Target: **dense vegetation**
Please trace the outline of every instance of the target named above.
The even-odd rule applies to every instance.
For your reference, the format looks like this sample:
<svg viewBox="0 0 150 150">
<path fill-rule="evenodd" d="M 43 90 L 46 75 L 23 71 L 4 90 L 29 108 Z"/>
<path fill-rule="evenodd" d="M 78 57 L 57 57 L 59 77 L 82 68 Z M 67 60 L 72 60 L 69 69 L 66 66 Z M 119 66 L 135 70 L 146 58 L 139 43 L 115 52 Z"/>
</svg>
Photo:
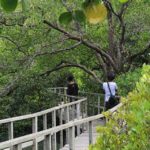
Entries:
<svg viewBox="0 0 150 150">
<path fill-rule="evenodd" d="M 113 115 L 109 114 L 110 113 L 105 113 L 106 116 L 109 120 L 106 127 L 98 127 L 99 137 L 95 145 L 90 147 L 91 150 L 122 150 L 148 150 L 150 147 L 149 139 L 150 139 L 150 105 L 149 101 L 150 95 L 149 88 L 150 90 L 150 66 L 144 66 L 142 72 L 142 77 L 138 83 L 136 85 L 136 89 L 129 93 L 129 94 L 127 98 L 126 99 L 122 99 L 123 106 Z"/>
<path fill-rule="evenodd" d="M 81 90 L 96 92 L 100 92 L 100 88 L 101 84 L 106 78 L 108 71 L 114 71 L 117 76 L 116 81 L 119 87 L 121 95 L 125 96 L 134 89 L 137 81 L 143 73 L 141 67 L 145 64 L 149 65 L 150 61 L 150 6 L 150 0 L 63 0 L 0 0 L 1 7 L 0 8 L 0 104 L 0 119 L 4 118 L 33 112 L 53 106 L 54 102 L 53 99 L 48 91 L 48 87 L 61 86 L 66 86 L 66 79 L 69 74 L 73 74 L 77 81 Z"/>
</svg>

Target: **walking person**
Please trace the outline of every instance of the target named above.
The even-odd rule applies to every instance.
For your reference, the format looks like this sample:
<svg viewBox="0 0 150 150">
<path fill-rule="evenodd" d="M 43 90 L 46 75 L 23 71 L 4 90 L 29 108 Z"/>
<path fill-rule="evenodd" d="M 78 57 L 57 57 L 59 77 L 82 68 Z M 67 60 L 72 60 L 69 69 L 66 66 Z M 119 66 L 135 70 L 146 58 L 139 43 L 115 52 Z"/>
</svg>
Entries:
<svg viewBox="0 0 150 150">
<path fill-rule="evenodd" d="M 75 81 L 73 76 L 72 75 L 68 77 L 67 80 L 68 84 L 67 82 L 67 95 L 74 96 L 78 96 L 78 92 L 79 88 L 78 90 L 78 85 Z M 76 99 L 70 98 L 70 102 L 74 101 Z"/>
<path fill-rule="evenodd" d="M 116 82 L 114 82 L 115 77 L 115 73 L 113 72 L 109 72 L 107 76 L 107 82 L 104 82 L 103 85 L 103 89 L 105 96 L 104 98 L 105 102 L 105 110 L 107 110 L 113 107 L 118 104 L 119 100 L 119 96 L 117 96 L 116 97 L 118 88 Z"/>
</svg>

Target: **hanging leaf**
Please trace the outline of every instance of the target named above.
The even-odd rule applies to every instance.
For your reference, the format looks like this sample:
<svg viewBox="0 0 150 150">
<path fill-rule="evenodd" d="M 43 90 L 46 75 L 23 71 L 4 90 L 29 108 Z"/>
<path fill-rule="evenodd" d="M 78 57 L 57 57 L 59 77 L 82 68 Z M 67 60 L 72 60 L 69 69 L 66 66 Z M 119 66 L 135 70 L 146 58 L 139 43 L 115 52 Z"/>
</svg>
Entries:
<svg viewBox="0 0 150 150">
<path fill-rule="evenodd" d="M 62 24 L 66 24 L 65 25 L 69 24 L 72 20 L 73 19 L 72 14 L 71 12 L 65 12 L 61 14 L 59 18 L 59 22 Z"/>
<path fill-rule="evenodd" d="M 8 12 L 14 11 L 16 9 L 18 2 L 18 0 L 0 0 L 1 5 L 4 10 Z"/>
<path fill-rule="evenodd" d="M 21 1 L 22 3 L 22 10 L 25 11 L 27 10 L 28 2 L 28 0 L 23 0 Z"/>
<path fill-rule="evenodd" d="M 82 4 L 82 8 L 85 9 L 89 6 L 93 4 L 96 5 L 101 3 L 99 2 L 103 2 L 100 0 L 85 0 Z"/>
<path fill-rule="evenodd" d="M 119 0 L 119 2 L 124 3 L 128 2 L 128 0 Z"/>
<path fill-rule="evenodd" d="M 86 18 L 84 12 L 81 10 L 76 10 L 74 13 L 75 20 L 81 23 L 81 22 L 85 22 Z"/>
<path fill-rule="evenodd" d="M 106 18 L 107 14 L 107 10 L 104 4 L 103 3 L 99 4 L 92 3 L 92 4 L 85 8 L 84 11 L 85 9 L 85 14 L 87 18 L 88 21 L 92 24 L 96 24 L 101 22 Z"/>
</svg>

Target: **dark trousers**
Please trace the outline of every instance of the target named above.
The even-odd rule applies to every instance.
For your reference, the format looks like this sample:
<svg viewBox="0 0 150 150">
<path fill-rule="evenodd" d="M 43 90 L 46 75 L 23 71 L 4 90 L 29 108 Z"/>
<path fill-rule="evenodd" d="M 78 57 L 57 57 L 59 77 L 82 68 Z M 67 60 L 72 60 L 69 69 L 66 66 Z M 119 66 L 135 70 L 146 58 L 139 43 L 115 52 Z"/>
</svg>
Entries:
<svg viewBox="0 0 150 150">
<path fill-rule="evenodd" d="M 106 102 L 105 107 L 106 112 L 108 109 L 110 109 L 116 105 L 110 103 L 108 102 L 110 101 Z"/>
</svg>

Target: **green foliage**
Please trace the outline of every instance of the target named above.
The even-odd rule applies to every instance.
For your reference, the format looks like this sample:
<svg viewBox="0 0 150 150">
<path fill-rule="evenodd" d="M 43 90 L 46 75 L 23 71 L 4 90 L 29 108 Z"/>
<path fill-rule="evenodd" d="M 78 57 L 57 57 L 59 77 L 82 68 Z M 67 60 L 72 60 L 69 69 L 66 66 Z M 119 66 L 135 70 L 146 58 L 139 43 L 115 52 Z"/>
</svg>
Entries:
<svg viewBox="0 0 150 150">
<path fill-rule="evenodd" d="M 130 71 L 126 73 L 120 74 L 122 75 L 117 76 L 116 80 L 115 80 L 119 88 L 119 95 L 125 96 L 131 91 L 135 88 L 136 84 L 137 81 L 138 83 L 140 76 L 141 78 L 141 68 L 137 68 L 134 70 Z"/>
<path fill-rule="evenodd" d="M 72 14 L 71 12 L 65 12 L 61 14 L 59 18 L 59 22 L 62 24 L 66 24 L 65 25 L 69 24 L 72 20 L 73 19 Z"/>
<path fill-rule="evenodd" d="M 124 3 L 128 2 L 128 0 L 119 0 L 119 2 Z"/>
<path fill-rule="evenodd" d="M 92 149 L 99 150 L 130 150 L 148 150 L 150 147 L 149 139 L 150 137 L 149 135 L 150 131 L 150 101 L 149 103 L 150 95 L 150 91 L 149 93 L 150 85 L 150 65 L 145 66 L 144 65 L 143 68 L 142 72 L 142 76 L 140 80 L 136 85 L 136 88 L 130 93 L 129 94 L 127 98 L 122 99 L 123 106 L 115 113 L 112 115 L 108 112 L 103 114 L 109 119 L 109 120 L 106 126 L 102 127 L 98 127 L 97 130 L 99 132 L 99 136 L 95 145 L 90 145 L 90 150 L 94 150 Z"/>
<path fill-rule="evenodd" d="M 81 10 L 75 10 L 74 15 L 75 20 L 79 22 L 80 23 L 85 22 L 86 19 L 85 16 L 84 12 Z"/>
<path fill-rule="evenodd" d="M 3 9 L 8 12 L 14 11 L 16 9 L 18 2 L 18 0 L 1 0 L 0 2 Z"/>
<path fill-rule="evenodd" d="M 84 12 L 81 10 L 76 10 L 72 12 L 66 12 L 62 13 L 59 17 L 59 22 L 62 24 L 67 25 L 73 21 L 74 20 L 80 23 L 85 22 L 86 19 L 85 16 Z"/>
</svg>

